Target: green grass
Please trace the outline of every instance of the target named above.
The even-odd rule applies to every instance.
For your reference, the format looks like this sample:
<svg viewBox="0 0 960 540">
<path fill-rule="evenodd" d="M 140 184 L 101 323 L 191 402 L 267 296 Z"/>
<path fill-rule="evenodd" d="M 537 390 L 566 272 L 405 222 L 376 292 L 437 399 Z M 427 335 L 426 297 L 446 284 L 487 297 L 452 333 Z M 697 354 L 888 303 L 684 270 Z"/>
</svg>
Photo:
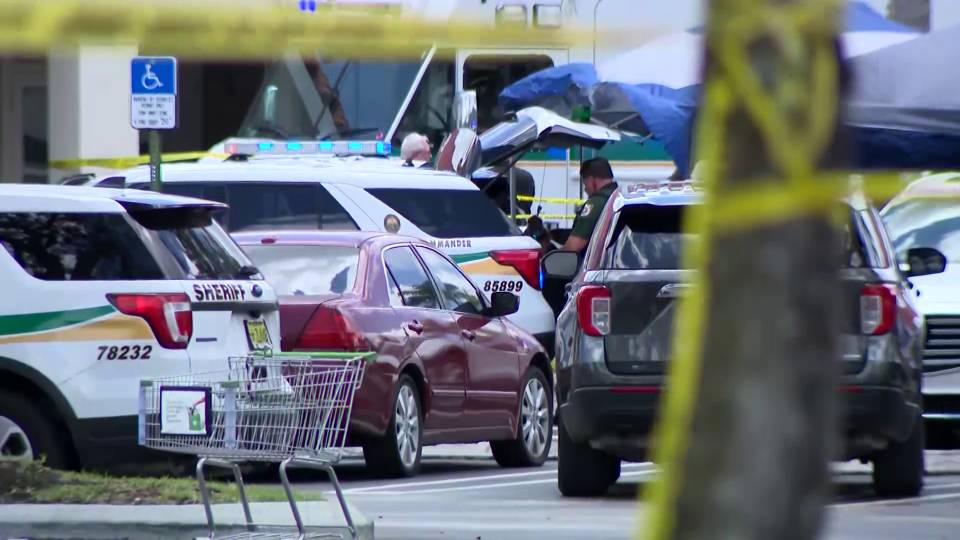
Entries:
<svg viewBox="0 0 960 540">
<path fill-rule="evenodd" d="M 146 505 L 163 504 L 198 504 L 202 501 L 196 478 L 183 478 L 118 477 L 84 472 L 66 472 L 49 469 L 37 462 L 0 461 L 0 504 L 31 503 Z M 284 491 L 280 488 L 246 485 L 247 498 L 252 502 L 267 502 L 286 501 Z M 238 502 L 238 490 L 235 484 L 211 481 L 207 483 L 212 502 Z M 322 500 L 319 492 L 294 492 L 297 501 Z"/>
</svg>

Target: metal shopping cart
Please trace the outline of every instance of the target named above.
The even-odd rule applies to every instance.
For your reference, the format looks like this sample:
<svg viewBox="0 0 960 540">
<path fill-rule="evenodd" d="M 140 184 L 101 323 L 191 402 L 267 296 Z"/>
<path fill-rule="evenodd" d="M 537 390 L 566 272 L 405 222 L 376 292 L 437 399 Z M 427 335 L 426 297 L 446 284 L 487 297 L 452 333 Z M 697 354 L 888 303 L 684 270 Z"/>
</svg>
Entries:
<svg viewBox="0 0 960 540">
<path fill-rule="evenodd" d="M 348 429 L 354 396 L 362 381 L 366 362 L 375 360 L 375 353 L 273 353 L 267 351 L 228 359 L 228 369 L 141 381 L 139 400 L 139 444 L 148 448 L 199 456 L 196 472 L 211 537 L 215 538 L 215 528 L 205 474 L 206 466 L 231 469 L 235 478 L 247 525 L 247 533 L 217 538 L 291 538 L 275 532 L 260 532 L 253 521 L 239 465 L 246 462 L 279 463 L 279 473 L 297 528 L 297 539 L 343 537 L 337 534 L 306 533 L 286 472 L 289 467 L 311 468 L 326 471 L 334 488 L 353 539 L 357 540 L 358 536 L 332 465 L 341 459 Z"/>
</svg>

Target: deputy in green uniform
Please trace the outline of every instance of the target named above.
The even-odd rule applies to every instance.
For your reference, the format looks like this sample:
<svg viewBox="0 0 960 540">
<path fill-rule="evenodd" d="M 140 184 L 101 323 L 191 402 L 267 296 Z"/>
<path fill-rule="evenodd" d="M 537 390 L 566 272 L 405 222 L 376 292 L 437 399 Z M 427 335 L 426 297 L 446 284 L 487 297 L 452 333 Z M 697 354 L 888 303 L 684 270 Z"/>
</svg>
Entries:
<svg viewBox="0 0 960 540">
<path fill-rule="evenodd" d="M 601 157 L 596 157 L 583 162 L 580 169 L 580 177 L 588 197 L 574 221 L 570 235 L 564 245 L 563 249 L 583 253 L 596 226 L 601 213 L 610 196 L 618 189 L 618 184 L 614 182 L 612 169 L 608 160 Z"/>
</svg>

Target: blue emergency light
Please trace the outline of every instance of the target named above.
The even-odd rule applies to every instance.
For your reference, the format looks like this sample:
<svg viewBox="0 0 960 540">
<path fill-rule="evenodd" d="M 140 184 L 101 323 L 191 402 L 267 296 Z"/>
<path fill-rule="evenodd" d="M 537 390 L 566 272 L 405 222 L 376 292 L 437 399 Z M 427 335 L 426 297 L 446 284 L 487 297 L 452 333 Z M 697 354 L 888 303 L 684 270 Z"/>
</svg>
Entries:
<svg viewBox="0 0 960 540">
<path fill-rule="evenodd" d="M 349 156 L 382 157 L 389 156 L 393 150 L 390 142 L 376 141 L 297 141 L 295 142 L 238 142 L 225 144 L 225 153 L 233 155 L 237 154 L 251 156 Z"/>
</svg>

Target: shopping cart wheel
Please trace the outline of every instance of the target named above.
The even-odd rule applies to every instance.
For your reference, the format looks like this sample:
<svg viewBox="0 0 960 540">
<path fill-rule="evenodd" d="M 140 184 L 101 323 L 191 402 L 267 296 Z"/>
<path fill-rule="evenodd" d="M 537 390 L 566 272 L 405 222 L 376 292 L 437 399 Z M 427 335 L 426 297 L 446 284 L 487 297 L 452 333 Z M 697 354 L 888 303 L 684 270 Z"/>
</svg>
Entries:
<svg viewBox="0 0 960 540">
<path fill-rule="evenodd" d="M 410 477 L 418 474 L 421 459 L 422 435 L 422 422 L 423 416 L 420 396 L 416 385 L 410 376 L 402 375 L 398 381 L 393 402 L 393 409 L 389 426 L 385 435 L 367 442 L 363 447 L 365 461 L 368 468 L 374 475 L 384 477 Z"/>
</svg>

